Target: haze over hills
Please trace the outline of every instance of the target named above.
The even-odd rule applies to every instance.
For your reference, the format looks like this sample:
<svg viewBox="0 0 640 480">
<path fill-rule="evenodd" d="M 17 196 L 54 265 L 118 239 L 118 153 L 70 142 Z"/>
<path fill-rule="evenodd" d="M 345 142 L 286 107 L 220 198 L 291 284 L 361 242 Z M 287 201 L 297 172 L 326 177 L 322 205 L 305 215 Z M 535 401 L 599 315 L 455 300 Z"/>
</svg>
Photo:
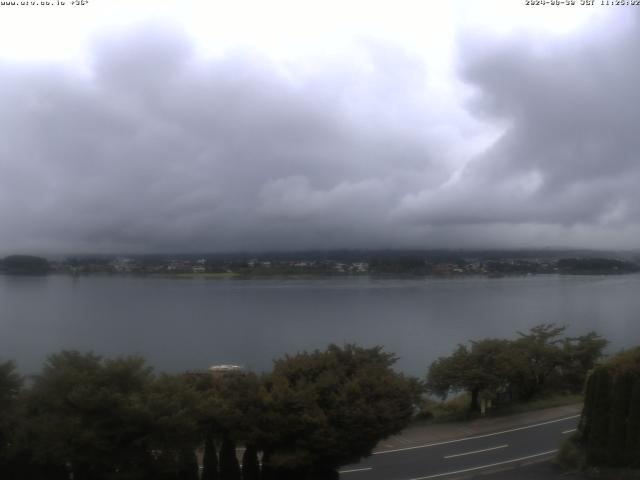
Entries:
<svg viewBox="0 0 640 480">
<path fill-rule="evenodd" d="M 83 254 L 73 253 L 50 255 L 45 256 L 53 260 L 61 260 L 67 258 L 114 258 L 118 257 L 145 258 L 209 258 L 223 260 L 234 260 L 252 258 L 267 258 L 279 260 L 311 259 L 316 260 L 329 259 L 358 261 L 377 256 L 404 257 L 422 257 L 430 259 L 465 258 L 495 259 L 514 258 L 542 258 L 555 259 L 573 257 L 579 257 L 592 258 L 597 257 L 627 259 L 633 259 L 640 256 L 640 250 L 606 250 L 573 248 L 513 249 L 509 248 L 479 249 L 387 249 L 321 249 L 299 250 L 260 250 L 229 252 L 216 252 L 204 250 L 195 252 L 184 252 L 178 251 L 143 254 L 127 252 L 122 252 L 115 254 L 105 254 L 95 253 Z"/>
</svg>

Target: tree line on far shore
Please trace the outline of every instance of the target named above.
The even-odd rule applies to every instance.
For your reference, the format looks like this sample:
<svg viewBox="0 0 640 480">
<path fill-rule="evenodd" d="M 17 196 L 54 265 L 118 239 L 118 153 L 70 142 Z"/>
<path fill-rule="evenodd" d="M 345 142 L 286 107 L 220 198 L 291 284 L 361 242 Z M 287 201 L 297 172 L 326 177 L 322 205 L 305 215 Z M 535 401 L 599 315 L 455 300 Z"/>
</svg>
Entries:
<svg viewBox="0 0 640 480">
<path fill-rule="evenodd" d="M 187 273 L 230 274 L 246 276 L 265 276 L 363 274 L 390 276 L 422 276 L 433 275 L 484 274 L 492 276 L 559 273 L 578 275 L 625 274 L 640 271 L 640 265 L 635 261 L 593 257 L 549 259 L 543 261 L 526 258 L 513 259 L 506 251 L 502 253 L 507 256 L 491 255 L 470 261 L 450 251 L 448 255 L 423 252 L 419 254 L 408 253 L 360 255 L 351 258 L 352 264 L 342 264 L 339 259 L 343 256 L 336 252 L 337 259 L 320 259 L 310 251 L 306 260 L 283 261 L 281 257 L 266 256 L 263 261 L 241 257 L 231 258 L 222 257 L 178 255 L 181 260 L 172 260 L 159 255 L 138 255 L 124 260 L 124 264 L 117 265 L 120 261 L 109 256 L 68 258 L 61 262 L 49 263 L 45 258 L 29 255 L 12 255 L 0 260 L 0 273 L 16 275 L 42 275 L 49 272 L 90 273 L 183 274 Z M 526 257 L 526 252 L 518 252 Z"/>
</svg>

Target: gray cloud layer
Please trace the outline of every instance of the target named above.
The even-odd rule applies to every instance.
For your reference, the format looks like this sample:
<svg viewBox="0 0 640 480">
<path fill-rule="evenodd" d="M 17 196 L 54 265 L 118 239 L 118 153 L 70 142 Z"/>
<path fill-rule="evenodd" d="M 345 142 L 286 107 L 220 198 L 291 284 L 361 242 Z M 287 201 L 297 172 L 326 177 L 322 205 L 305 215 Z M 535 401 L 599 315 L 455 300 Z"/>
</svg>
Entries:
<svg viewBox="0 0 640 480">
<path fill-rule="evenodd" d="M 427 221 L 449 224 L 496 222 L 512 223 L 525 222 L 562 225 L 587 224 L 612 227 L 639 222 L 637 182 L 640 178 L 640 137 L 637 132 L 640 121 L 640 90 L 636 87 L 640 81 L 640 61 L 630 46 L 640 41 L 640 31 L 637 27 L 622 34 L 606 38 L 576 39 L 557 46 L 549 45 L 544 53 L 537 53 L 535 42 L 523 40 L 495 47 L 489 54 L 470 60 L 463 70 L 467 80 L 477 86 L 481 93 L 476 109 L 479 113 L 507 123 L 506 132 L 495 145 L 468 166 L 461 181 L 422 204 L 413 197 L 413 205 Z M 479 203 L 472 202 L 479 192 L 484 192 Z"/>
<path fill-rule="evenodd" d="M 525 38 L 498 43 L 475 39 L 462 41 L 461 76 L 478 92 L 468 111 L 441 102 L 427 86 L 429 76 L 418 59 L 392 46 L 371 42 L 363 43 L 366 65 L 353 65 L 347 58 L 316 68 L 282 68 L 248 52 L 235 52 L 214 60 L 200 61 L 185 35 L 150 25 L 96 42 L 89 65 L 84 71 L 64 65 L 0 63 L 0 220 L 0 251 L 92 252 L 295 248 L 556 245 L 633 247 L 639 232 L 639 112 L 640 58 L 635 54 L 640 32 L 636 26 L 599 39 L 573 38 L 561 47 L 539 50 Z M 504 126 L 504 134 L 487 150 L 475 156 L 462 171 L 457 158 L 466 155 L 487 130 L 482 124 Z"/>
</svg>

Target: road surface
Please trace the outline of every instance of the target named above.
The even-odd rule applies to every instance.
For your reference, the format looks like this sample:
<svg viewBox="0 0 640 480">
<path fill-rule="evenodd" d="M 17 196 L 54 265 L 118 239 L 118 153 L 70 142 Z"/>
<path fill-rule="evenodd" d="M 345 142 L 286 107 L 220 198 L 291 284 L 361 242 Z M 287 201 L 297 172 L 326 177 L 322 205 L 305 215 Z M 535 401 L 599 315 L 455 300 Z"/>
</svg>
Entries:
<svg viewBox="0 0 640 480">
<path fill-rule="evenodd" d="M 580 416 L 576 414 L 525 425 L 451 439 L 420 444 L 410 444 L 401 447 L 378 450 L 370 457 L 359 463 L 341 468 L 340 475 L 341 480 L 422 480 L 437 479 L 448 480 L 525 464 L 552 458 L 556 453 L 562 441 L 575 431 Z"/>
</svg>

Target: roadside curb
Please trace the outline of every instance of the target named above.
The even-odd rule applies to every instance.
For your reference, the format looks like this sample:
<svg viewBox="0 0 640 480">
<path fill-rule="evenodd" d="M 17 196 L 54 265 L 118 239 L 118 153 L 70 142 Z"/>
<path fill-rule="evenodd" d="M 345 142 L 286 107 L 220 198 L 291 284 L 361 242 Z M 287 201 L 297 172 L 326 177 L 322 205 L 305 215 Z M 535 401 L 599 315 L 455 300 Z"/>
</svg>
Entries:
<svg viewBox="0 0 640 480">
<path fill-rule="evenodd" d="M 493 432 L 518 428 L 536 423 L 542 423 L 581 414 L 582 404 L 575 404 L 566 406 L 556 407 L 497 417 L 487 417 L 464 422 L 456 422 L 425 425 L 414 425 L 407 428 L 398 434 L 380 442 L 372 453 L 376 454 L 382 451 L 416 447 L 420 445 L 446 441 L 464 437 L 469 437 L 489 434 Z"/>
</svg>

